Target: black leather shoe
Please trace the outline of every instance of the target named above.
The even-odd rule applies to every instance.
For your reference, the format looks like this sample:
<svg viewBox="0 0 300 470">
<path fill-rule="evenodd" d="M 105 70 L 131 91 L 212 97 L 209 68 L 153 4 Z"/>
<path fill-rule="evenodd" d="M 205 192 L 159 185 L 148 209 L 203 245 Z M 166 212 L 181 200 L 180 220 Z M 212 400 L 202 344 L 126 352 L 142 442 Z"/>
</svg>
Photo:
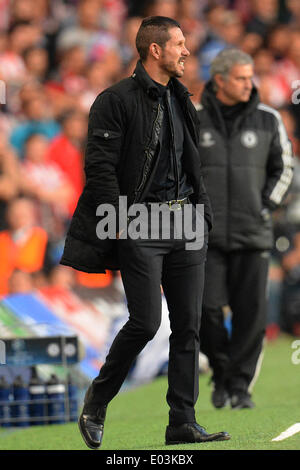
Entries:
<svg viewBox="0 0 300 470">
<path fill-rule="evenodd" d="M 81 414 L 78 421 L 78 425 L 82 436 L 87 446 L 92 449 L 98 449 L 101 445 L 103 436 L 104 428 L 104 423 L 106 412 L 106 407 L 104 407 L 94 412 L 96 413 L 91 414 L 84 409 Z"/>
<path fill-rule="evenodd" d="M 185 423 L 178 426 L 167 426 L 165 439 L 166 445 L 178 444 L 187 443 L 197 443 L 215 441 L 230 440 L 230 435 L 226 432 L 220 432 L 208 434 L 205 429 L 196 423 Z"/>
</svg>

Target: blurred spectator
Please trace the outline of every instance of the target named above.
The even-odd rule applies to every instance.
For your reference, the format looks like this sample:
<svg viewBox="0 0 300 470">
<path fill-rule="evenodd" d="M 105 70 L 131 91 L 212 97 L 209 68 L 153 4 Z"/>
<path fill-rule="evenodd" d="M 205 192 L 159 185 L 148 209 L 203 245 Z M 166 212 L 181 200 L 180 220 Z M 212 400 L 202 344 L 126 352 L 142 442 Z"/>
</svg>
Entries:
<svg viewBox="0 0 300 470">
<path fill-rule="evenodd" d="M 94 101 L 99 93 L 100 93 L 112 83 L 110 75 L 102 62 L 98 61 L 95 61 L 87 68 L 85 77 L 86 79 L 86 83 L 85 90 L 83 90 L 79 97 L 79 101 L 80 107 L 84 112 L 88 114 L 91 106 Z"/>
<path fill-rule="evenodd" d="M 241 39 L 240 46 L 241 50 L 242 50 L 252 56 L 263 46 L 263 40 L 259 34 L 253 33 L 249 32 L 251 33 L 245 33 L 243 37 Z"/>
<path fill-rule="evenodd" d="M 144 15 L 145 9 L 149 3 L 149 0 L 139 0 L 138 2 L 135 0 L 126 0 L 126 2 L 128 13 L 128 17 L 130 18 L 135 16 L 139 16 L 144 17 Z"/>
<path fill-rule="evenodd" d="M 49 283 L 50 285 L 54 286 L 58 286 L 67 289 L 71 289 L 75 286 L 76 282 L 75 275 L 75 270 L 66 266 L 58 265 L 53 268 L 50 272 L 48 277 Z"/>
<path fill-rule="evenodd" d="M 143 17 L 150 16 L 163 16 L 178 19 L 178 1 L 176 0 L 151 0 L 149 1 L 148 1 L 143 12 Z"/>
<path fill-rule="evenodd" d="M 49 68 L 52 69 L 56 67 L 56 41 L 57 35 L 62 25 L 69 19 L 75 8 L 76 4 L 73 5 L 69 2 L 65 3 L 64 0 L 12 0 L 9 12 L 9 20 L 10 24 L 20 21 L 28 21 L 39 27 L 43 33 L 43 37 L 39 44 L 43 46 L 47 53 L 49 61 Z"/>
<path fill-rule="evenodd" d="M 9 295 L 16 294 L 22 294 L 29 293 L 33 292 L 35 288 L 33 279 L 30 273 L 23 271 L 19 269 L 15 269 L 12 273 L 8 281 L 8 293 Z"/>
<path fill-rule="evenodd" d="M 231 3 L 231 8 L 235 10 L 238 14 L 244 24 L 247 24 L 251 18 L 252 14 L 252 8 L 251 1 L 247 0 L 233 0 L 229 3 Z"/>
<path fill-rule="evenodd" d="M 255 77 L 254 79 L 256 84 L 259 86 L 259 82 L 265 77 L 267 77 L 271 75 L 273 70 L 274 58 L 272 52 L 268 49 L 261 48 L 255 55 L 254 58 Z"/>
<path fill-rule="evenodd" d="M 78 4 L 77 13 L 74 25 L 63 28 L 59 34 L 57 40 L 57 47 L 59 52 L 70 48 L 71 47 L 80 45 L 84 50 L 88 58 L 96 55 L 97 54 L 99 58 L 113 49 L 118 49 L 118 43 L 113 35 L 104 29 L 101 24 L 101 21 L 103 10 L 102 0 L 79 0 Z"/>
<path fill-rule="evenodd" d="M 22 55 L 26 69 L 27 77 L 30 80 L 35 80 L 39 82 L 44 83 L 46 79 L 47 75 L 48 67 L 48 56 L 47 51 L 43 47 L 37 46 L 31 46 L 23 51 L 23 55 Z"/>
<path fill-rule="evenodd" d="M 278 0 L 251 0 L 252 18 L 248 22 L 246 28 L 247 32 L 252 33 L 258 34 L 265 40 L 271 27 L 276 23 L 278 16 Z"/>
<path fill-rule="evenodd" d="M 300 4 L 299 0 L 285 0 L 287 10 L 291 13 L 289 24 L 294 27 L 299 28 L 300 26 Z"/>
<path fill-rule="evenodd" d="M 286 43 L 285 45 L 281 39 L 280 44 L 281 50 L 284 55 L 281 59 L 276 61 L 273 52 L 272 48 L 266 50 L 263 54 L 265 58 L 271 53 L 273 58 L 271 65 L 268 59 L 269 69 L 269 73 L 267 74 L 257 83 L 260 88 L 260 94 L 264 97 L 263 101 L 268 104 L 276 108 L 280 108 L 292 102 L 293 92 L 295 89 L 295 85 L 300 78 L 300 30 L 290 30 L 287 36 L 288 40 L 287 50 L 285 51 Z M 298 120 L 299 118 L 298 105 L 293 108 L 293 110 L 296 114 Z M 255 58 L 262 57 L 262 51 L 260 50 Z M 271 31 L 271 38 L 273 33 Z"/>
<path fill-rule="evenodd" d="M 11 0 L 10 17 L 10 22 L 22 21 L 26 21 L 36 20 L 48 13 L 48 8 L 49 0 L 37 0 L 39 1 L 31 0 Z"/>
<path fill-rule="evenodd" d="M 33 95 L 30 100 L 25 100 L 22 104 L 22 110 L 25 118 L 14 128 L 10 137 L 10 141 L 12 145 L 16 150 L 20 158 L 23 158 L 24 146 L 27 139 L 33 134 L 41 134 L 50 139 L 54 138 L 60 132 L 60 125 L 51 117 L 51 107 L 49 113 L 49 103 L 44 93 Z"/>
<path fill-rule="evenodd" d="M 101 7 L 101 0 L 79 0 L 77 3 L 77 7 L 73 15 L 69 20 L 69 24 L 65 25 L 61 25 L 61 30 L 58 36 L 57 46 L 61 50 L 76 45 L 81 45 L 88 48 L 92 36 L 98 29 L 100 25 Z"/>
<path fill-rule="evenodd" d="M 199 70 L 201 78 L 205 81 L 210 78 L 209 77 L 210 64 L 213 59 L 226 45 L 220 36 L 220 27 L 225 9 L 221 4 L 213 4 L 212 6 L 208 6 L 204 12 L 204 19 L 206 27 L 206 37 L 202 44 L 201 44 L 199 57 Z"/>
<path fill-rule="evenodd" d="M 180 24 L 185 36 L 186 41 L 186 45 L 191 54 L 197 54 L 199 48 L 199 44 L 203 42 L 205 37 L 206 31 L 204 23 L 201 19 L 201 6 L 199 3 L 192 0 L 179 0 L 178 5 L 178 17 Z"/>
<path fill-rule="evenodd" d="M 26 120 L 23 109 L 23 104 L 29 102 L 33 100 L 37 97 L 44 97 L 44 89 L 43 84 L 35 80 L 27 80 L 23 85 L 18 91 L 16 108 L 8 110 L 15 114 L 18 121 Z"/>
<path fill-rule="evenodd" d="M 279 107 L 292 102 L 293 92 L 295 88 L 294 84 L 299 89 L 296 82 L 300 80 L 300 30 L 291 30 L 289 34 L 289 45 L 286 54 L 283 59 L 274 64 L 273 74 L 277 82 L 280 83 L 281 98 L 281 102 L 277 101 L 276 106 Z M 299 132 L 299 106 L 294 106 L 293 110 L 297 119 L 297 132 Z"/>
<path fill-rule="evenodd" d="M 9 12 L 11 1 L 12 0 L 2 0 L 0 3 L 0 30 L 6 30 L 8 26 L 9 22 Z"/>
<path fill-rule="evenodd" d="M 291 38 L 290 37 L 290 30 L 288 26 L 281 24 L 276 24 L 270 31 L 267 38 L 266 45 L 268 51 L 274 56 L 274 60 L 280 60 L 284 58 L 287 53 L 289 46 Z"/>
<path fill-rule="evenodd" d="M 236 12 L 228 10 L 229 11 L 224 11 L 222 19 L 220 26 L 220 32 L 221 36 L 225 41 L 227 45 L 232 46 L 238 47 L 242 38 L 244 32 L 244 28 L 240 18 L 236 13 Z"/>
<path fill-rule="evenodd" d="M 5 54 L 5 52 L 7 48 L 7 35 L 4 31 L 0 29 L 0 51 L 1 57 L 4 52 Z"/>
<path fill-rule="evenodd" d="M 4 295 L 8 293 L 8 285 L 10 277 L 16 268 L 26 272 L 31 273 L 39 271 L 43 269 L 46 258 L 46 252 L 48 239 L 47 232 L 37 225 L 36 210 L 33 202 L 26 198 L 16 198 L 9 202 L 6 214 L 7 217 L 8 229 L 0 232 L 0 295 Z"/>
<path fill-rule="evenodd" d="M 28 41 L 27 34 L 28 22 L 13 24 L 7 32 L 7 35 L 5 43 L 6 49 L 1 53 L 0 70 L 0 78 L 10 85 L 10 86 L 21 83 L 25 80 L 26 70 L 24 62 L 21 56 L 24 49 L 30 45 Z"/>
<path fill-rule="evenodd" d="M 43 228 L 47 230 L 50 238 L 63 238 L 66 227 L 66 222 L 71 216 L 73 210 L 74 190 L 71 184 L 64 173 L 56 163 L 47 160 L 47 153 L 49 144 L 46 138 L 39 134 L 33 134 L 27 140 L 25 146 L 25 155 L 21 170 L 20 188 L 24 194 L 35 199 L 38 205 L 39 222 Z"/>
<path fill-rule="evenodd" d="M 57 75 L 54 77 L 54 81 L 61 84 L 65 92 L 69 94 L 74 95 L 80 93 L 84 89 L 85 83 L 84 75 L 87 65 L 87 58 L 83 47 L 79 45 L 73 45 L 63 51 L 60 58 Z"/>
<path fill-rule="evenodd" d="M 122 34 L 120 49 L 121 56 L 123 65 L 126 66 L 130 61 L 134 59 L 138 60 L 137 52 L 135 44 L 136 35 L 142 20 L 142 17 L 132 17 L 128 18 L 124 25 L 123 36 Z"/>
<path fill-rule="evenodd" d="M 71 213 L 75 208 L 79 197 L 82 191 L 84 182 L 83 165 L 83 149 L 85 144 L 85 140 L 87 132 L 87 118 L 86 114 L 71 110 L 62 117 L 61 121 L 62 127 L 62 131 L 50 144 L 47 155 L 48 160 L 57 164 L 64 173 L 72 185 L 74 192 L 73 200 L 71 206 Z"/>
<path fill-rule="evenodd" d="M 196 55 L 191 55 L 188 59 L 185 64 L 185 72 L 184 76 L 180 81 L 186 86 L 190 93 L 192 93 L 191 99 L 194 105 L 199 104 L 202 90 L 204 86 L 204 82 L 199 79 L 198 70 L 198 61 Z"/>
<path fill-rule="evenodd" d="M 290 142 L 291 141 L 293 148 L 294 156 L 299 157 L 295 160 L 299 160 L 300 155 L 299 150 L 300 150 L 299 143 L 299 135 L 297 138 L 296 131 L 297 127 L 296 126 L 296 121 L 293 115 L 290 110 L 290 107 L 286 106 L 286 107 L 279 109 L 280 114 L 286 129 Z M 300 218 L 299 221 L 300 223 Z"/>
<path fill-rule="evenodd" d="M 119 40 L 120 40 L 128 12 L 127 6 L 125 0 L 107 0 L 103 2 L 103 9 L 101 13 L 101 24 L 105 30 L 109 31 L 108 32 Z"/>
<path fill-rule="evenodd" d="M 227 47 L 239 46 L 243 35 L 244 29 L 243 25 L 238 15 L 233 11 L 227 10 L 221 5 L 217 5 L 207 9 L 206 14 L 206 18 L 208 26 L 208 30 L 207 37 L 204 43 L 201 47 L 199 56 L 200 74 L 201 78 L 206 82 L 209 78 L 209 71 L 211 62 L 216 55 L 223 49 Z"/>
<path fill-rule="evenodd" d="M 93 62 L 97 62 L 102 65 L 102 71 L 104 79 L 111 85 L 116 82 L 117 78 L 119 77 L 122 70 L 122 62 L 121 55 L 118 50 L 112 49 L 103 54 L 102 53 L 98 54 L 97 49 L 91 58 L 91 65 Z"/>
<path fill-rule="evenodd" d="M 70 97 L 75 97 L 72 107 L 77 106 L 81 99 L 81 95 L 88 94 L 90 84 L 87 79 L 86 75 L 89 74 L 89 68 L 93 67 L 93 63 L 96 62 L 99 70 L 101 65 L 102 83 L 109 85 L 113 84 L 118 78 L 121 72 L 122 65 L 120 52 L 120 48 L 116 39 L 111 33 L 99 27 L 99 23 L 101 8 L 101 3 L 97 0 L 87 0 L 79 2 L 78 17 L 79 25 L 70 27 L 63 29 L 58 38 L 58 49 L 57 53 L 58 61 L 57 73 L 52 79 L 61 86 L 61 91 Z M 83 40 L 79 39 L 82 34 Z M 97 94 L 102 90 L 100 89 Z"/>
<path fill-rule="evenodd" d="M 259 89 L 260 97 L 262 102 L 268 105 L 278 107 L 282 106 L 286 101 L 286 89 L 283 85 L 279 77 L 274 74 L 274 57 L 272 53 L 269 49 L 265 49 L 261 48 L 254 56 L 254 63 L 255 75 L 253 80 L 255 84 Z"/>
<path fill-rule="evenodd" d="M 19 188 L 18 185 L 18 177 L 19 171 L 18 162 L 16 157 L 14 153 L 7 143 L 6 139 L 4 134 L 0 134 L 0 231 L 8 227 L 5 220 L 5 214 L 7 206 L 10 200 L 15 197 L 18 193 Z"/>
</svg>

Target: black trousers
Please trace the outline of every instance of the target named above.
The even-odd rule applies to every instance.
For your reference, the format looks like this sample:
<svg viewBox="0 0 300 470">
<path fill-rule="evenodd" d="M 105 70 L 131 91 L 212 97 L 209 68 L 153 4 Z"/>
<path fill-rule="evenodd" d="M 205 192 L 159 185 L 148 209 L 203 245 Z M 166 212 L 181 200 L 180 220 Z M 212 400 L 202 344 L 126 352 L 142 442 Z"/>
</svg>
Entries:
<svg viewBox="0 0 300 470">
<path fill-rule="evenodd" d="M 167 401 L 169 405 L 169 424 L 178 424 L 195 421 L 194 407 L 198 397 L 199 365 L 199 337 L 204 279 L 204 269 L 207 247 L 207 234 L 202 248 L 195 250 L 186 250 L 184 239 L 154 240 L 133 240 L 129 238 L 125 240 L 118 240 L 122 279 L 128 304 L 129 319 L 116 336 L 98 376 L 94 379 L 85 396 L 85 409 L 92 411 L 110 402 L 120 389 L 135 358 L 156 333 L 161 323 L 161 285 L 168 303 L 171 330 L 168 373 L 168 382 Z"/>
<path fill-rule="evenodd" d="M 264 338 L 266 323 L 266 288 L 269 259 L 269 253 L 265 251 L 254 251 L 250 250 L 231 252 L 224 252 L 213 249 L 208 249 L 205 273 L 205 284 L 203 304 L 203 313 L 200 332 L 200 342 L 202 352 L 207 355 L 213 374 L 213 381 L 223 385 L 232 393 L 236 391 L 247 392 L 254 377 Z M 222 308 L 229 304 L 232 314 L 232 329 L 230 338 L 224 324 L 224 313 Z"/>
</svg>

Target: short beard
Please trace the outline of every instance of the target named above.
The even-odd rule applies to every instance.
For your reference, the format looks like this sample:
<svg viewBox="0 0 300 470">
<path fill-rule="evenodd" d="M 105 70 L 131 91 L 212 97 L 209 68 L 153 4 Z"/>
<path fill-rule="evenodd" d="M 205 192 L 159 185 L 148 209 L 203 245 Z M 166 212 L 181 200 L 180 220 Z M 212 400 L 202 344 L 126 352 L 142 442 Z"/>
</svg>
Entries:
<svg viewBox="0 0 300 470">
<path fill-rule="evenodd" d="M 162 66 L 161 66 L 164 71 L 171 77 L 181 78 L 183 74 L 179 72 L 176 69 L 173 64 L 166 62 L 165 64 L 164 62 Z M 162 55 L 162 59 L 164 59 L 164 52 Z"/>
</svg>

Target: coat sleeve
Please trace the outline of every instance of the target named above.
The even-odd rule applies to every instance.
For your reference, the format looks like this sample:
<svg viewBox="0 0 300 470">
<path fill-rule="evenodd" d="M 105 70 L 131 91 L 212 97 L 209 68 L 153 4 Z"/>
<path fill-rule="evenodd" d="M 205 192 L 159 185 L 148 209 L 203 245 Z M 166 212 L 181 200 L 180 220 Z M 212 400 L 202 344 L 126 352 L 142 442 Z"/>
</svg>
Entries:
<svg viewBox="0 0 300 470">
<path fill-rule="evenodd" d="M 279 113 L 274 114 L 275 124 L 275 128 L 270 147 L 270 150 L 267 163 L 267 177 L 262 196 L 263 205 L 269 209 L 272 210 L 276 209 L 282 202 L 287 192 L 292 180 L 293 174 L 293 159 L 292 146 Z"/>
<path fill-rule="evenodd" d="M 95 210 L 99 204 L 111 204 L 118 210 L 119 195 L 120 193 L 117 175 L 117 170 L 120 160 L 122 147 L 126 130 L 126 115 L 124 107 L 120 99 L 115 93 L 109 92 L 104 92 L 98 96 L 91 108 L 89 116 L 88 134 L 88 138 L 85 155 L 85 165 L 86 189 L 89 194 Z"/>
</svg>

